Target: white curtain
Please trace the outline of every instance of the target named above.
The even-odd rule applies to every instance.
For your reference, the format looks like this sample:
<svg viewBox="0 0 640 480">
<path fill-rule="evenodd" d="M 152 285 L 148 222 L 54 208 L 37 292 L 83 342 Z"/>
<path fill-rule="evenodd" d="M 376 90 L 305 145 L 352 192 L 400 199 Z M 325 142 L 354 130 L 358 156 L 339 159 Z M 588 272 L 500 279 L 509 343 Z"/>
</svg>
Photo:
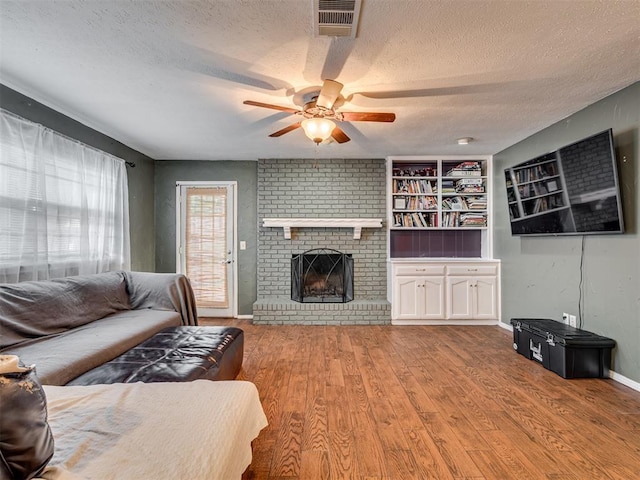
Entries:
<svg viewBox="0 0 640 480">
<path fill-rule="evenodd" d="M 130 268 L 128 197 L 126 167 L 123 160 L 68 138 L 49 129 L 0 109 L 0 283 L 12 283 L 28 280 L 36 280 Z"/>
</svg>

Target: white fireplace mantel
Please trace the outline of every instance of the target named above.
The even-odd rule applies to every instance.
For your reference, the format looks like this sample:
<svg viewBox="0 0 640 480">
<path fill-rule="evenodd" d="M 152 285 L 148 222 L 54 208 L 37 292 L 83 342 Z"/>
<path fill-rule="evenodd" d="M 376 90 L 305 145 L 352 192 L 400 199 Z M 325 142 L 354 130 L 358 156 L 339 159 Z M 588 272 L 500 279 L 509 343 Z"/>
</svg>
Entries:
<svg viewBox="0 0 640 480">
<path fill-rule="evenodd" d="M 362 228 L 382 228 L 382 219 L 376 218 L 263 218 L 263 227 L 276 227 L 283 228 L 285 239 L 291 239 L 291 227 L 297 227 L 318 228 L 322 227 L 335 228 L 353 228 L 353 239 L 360 239 Z"/>
</svg>

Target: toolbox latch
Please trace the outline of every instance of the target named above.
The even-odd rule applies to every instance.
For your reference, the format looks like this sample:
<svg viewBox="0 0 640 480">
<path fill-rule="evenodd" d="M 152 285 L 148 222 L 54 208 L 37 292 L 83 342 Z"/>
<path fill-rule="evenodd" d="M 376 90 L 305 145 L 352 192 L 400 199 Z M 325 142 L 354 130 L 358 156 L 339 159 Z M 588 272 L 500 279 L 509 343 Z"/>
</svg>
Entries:
<svg viewBox="0 0 640 480">
<path fill-rule="evenodd" d="M 554 335 L 551 333 L 547 333 L 547 336 L 546 341 L 549 345 L 554 346 L 556 345 L 554 339 Z"/>
<path fill-rule="evenodd" d="M 533 358 L 534 359 L 542 363 L 543 361 L 542 351 L 541 344 L 534 345 L 533 341 L 534 340 L 530 339 L 530 343 L 529 347 Z"/>
</svg>

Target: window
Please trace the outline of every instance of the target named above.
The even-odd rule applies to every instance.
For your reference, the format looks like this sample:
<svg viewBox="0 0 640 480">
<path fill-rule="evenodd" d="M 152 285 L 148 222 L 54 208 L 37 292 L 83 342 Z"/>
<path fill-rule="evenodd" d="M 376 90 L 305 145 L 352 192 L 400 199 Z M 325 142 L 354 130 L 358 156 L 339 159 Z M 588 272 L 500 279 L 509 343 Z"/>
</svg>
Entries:
<svg viewBox="0 0 640 480">
<path fill-rule="evenodd" d="M 123 160 L 70 139 L 42 126 L 1 110 L 0 151 L 0 256 L 0 283 L 11 283 L 27 280 L 35 280 L 129 268 L 128 190 L 125 165 Z"/>
</svg>

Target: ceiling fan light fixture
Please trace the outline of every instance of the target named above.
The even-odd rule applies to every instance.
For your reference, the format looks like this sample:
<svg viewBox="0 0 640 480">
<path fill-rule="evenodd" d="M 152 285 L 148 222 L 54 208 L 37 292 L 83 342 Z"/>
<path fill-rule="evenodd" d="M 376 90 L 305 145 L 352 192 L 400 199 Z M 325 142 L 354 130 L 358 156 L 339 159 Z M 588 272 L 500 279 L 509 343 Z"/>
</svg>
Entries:
<svg viewBox="0 0 640 480">
<path fill-rule="evenodd" d="M 326 118 L 319 117 L 307 118 L 300 123 L 305 133 L 305 135 L 317 144 L 318 144 L 328 139 L 331 135 L 336 126 L 334 122 Z"/>
</svg>

